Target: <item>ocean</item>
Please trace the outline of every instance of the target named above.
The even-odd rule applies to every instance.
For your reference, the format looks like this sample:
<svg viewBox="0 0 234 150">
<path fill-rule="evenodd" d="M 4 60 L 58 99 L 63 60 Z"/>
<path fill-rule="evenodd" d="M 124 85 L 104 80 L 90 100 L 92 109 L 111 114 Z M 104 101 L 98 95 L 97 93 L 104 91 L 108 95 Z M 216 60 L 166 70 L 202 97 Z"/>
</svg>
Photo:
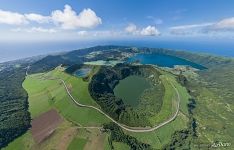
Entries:
<svg viewBox="0 0 234 150">
<path fill-rule="evenodd" d="M 69 51 L 82 48 L 94 46 L 99 45 L 118 45 L 133 46 L 146 47 L 165 48 L 177 50 L 182 50 L 196 52 L 213 54 L 214 55 L 219 55 L 229 57 L 234 57 L 234 42 L 209 42 L 203 41 L 205 42 L 183 41 L 169 41 L 163 40 L 165 41 L 141 40 L 133 40 L 129 41 L 123 40 L 124 41 L 118 40 L 113 41 L 107 40 L 106 41 L 84 42 L 71 41 L 69 42 L 44 42 L 22 43 L 0 43 L 0 62 L 4 62 L 23 58 L 40 55 L 51 54 L 65 51 Z"/>
</svg>

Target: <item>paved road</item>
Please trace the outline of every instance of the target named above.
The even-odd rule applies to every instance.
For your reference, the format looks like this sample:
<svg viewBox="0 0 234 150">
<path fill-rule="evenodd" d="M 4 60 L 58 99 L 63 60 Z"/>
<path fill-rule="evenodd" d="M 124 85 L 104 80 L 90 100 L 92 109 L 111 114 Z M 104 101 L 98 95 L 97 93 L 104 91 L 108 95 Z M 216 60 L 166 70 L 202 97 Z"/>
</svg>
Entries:
<svg viewBox="0 0 234 150">
<path fill-rule="evenodd" d="M 82 104 L 75 100 L 75 99 L 71 94 L 64 80 L 60 79 L 57 80 L 60 80 L 62 82 L 65 88 L 67 93 L 76 105 L 80 106 L 81 107 L 91 108 L 96 110 L 107 117 L 108 118 L 113 122 L 115 123 L 123 129 L 124 129 L 131 132 L 150 132 L 155 130 L 169 123 L 175 119 L 178 114 L 180 105 L 180 96 L 178 91 L 176 87 L 170 82 L 171 86 L 172 85 L 176 92 L 178 100 L 177 105 L 177 109 L 175 113 L 171 118 L 164 122 L 151 128 L 146 128 L 132 127 L 122 124 L 118 122 L 101 110 L 100 109 L 93 106 L 87 105 Z"/>
<path fill-rule="evenodd" d="M 157 130 L 159 128 L 164 126 L 174 120 L 177 116 L 179 111 L 180 105 L 180 96 L 178 91 L 176 87 L 169 81 L 172 86 L 175 90 L 177 95 L 177 107 L 176 111 L 172 117 L 164 122 L 160 123 L 161 124 L 156 125 L 153 127 L 131 127 L 120 123 L 115 120 L 107 114 L 100 109 L 93 106 L 87 105 L 82 104 L 75 100 L 75 99 L 71 94 L 64 80 L 59 78 L 46 78 L 44 79 L 51 80 L 57 80 L 61 81 L 61 82 L 65 88 L 67 93 L 72 100 L 76 105 L 80 107 L 84 107 L 94 109 L 100 113 L 104 115 L 113 122 L 117 124 L 118 126 L 127 131 L 134 132 L 149 132 Z M 28 75 L 27 72 L 26 74 Z"/>
</svg>

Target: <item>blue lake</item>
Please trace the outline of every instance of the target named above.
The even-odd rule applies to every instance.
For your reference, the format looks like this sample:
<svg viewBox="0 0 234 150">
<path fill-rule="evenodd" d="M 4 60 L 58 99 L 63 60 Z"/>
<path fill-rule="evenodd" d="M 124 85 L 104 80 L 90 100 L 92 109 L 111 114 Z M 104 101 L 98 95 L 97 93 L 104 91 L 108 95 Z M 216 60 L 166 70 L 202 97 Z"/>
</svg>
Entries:
<svg viewBox="0 0 234 150">
<path fill-rule="evenodd" d="M 127 62 L 133 62 L 138 61 L 143 64 L 150 64 L 157 65 L 163 67 L 169 67 L 171 68 L 175 66 L 173 65 L 185 65 L 190 66 L 197 69 L 207 69 L 203 66 L 184 59 L 173 56 L 161 54 L 138 54 L 128 59 Z"/>
<path fill-rule="evenodd" d="M 90 73 L 91 69 L 92 68 L 80 68 L 82 69 L 78 69 L 78 70 L 74 72 L 74 75 L 78 77 L 85 77 Z"/>
</svg>

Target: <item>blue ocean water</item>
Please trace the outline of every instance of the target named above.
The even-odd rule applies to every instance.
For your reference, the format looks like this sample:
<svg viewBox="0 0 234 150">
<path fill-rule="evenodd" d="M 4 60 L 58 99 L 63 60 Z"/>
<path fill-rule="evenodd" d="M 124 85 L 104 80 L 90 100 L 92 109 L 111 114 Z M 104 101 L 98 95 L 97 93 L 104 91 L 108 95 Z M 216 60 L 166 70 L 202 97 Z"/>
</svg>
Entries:
<svg viewBox="0 0 234 150">
<path fill-rule="evenodd" d="M 0 62 L 3 62 L 23 58 L 40 55 L 51 54 L 51 53 L 67 51 L 88 47 L 99 45 L 114 45 L 137 46 L 144 47 L 163 48 L 167 48 L 177 50 L 181 50 L 213 54 L 218 55 L 230 57 L 234 57 L 234 42 L 230 42 L 210 41 L 199 41 L 201 42 L 193 41 L 169 41 L 163 40 L 165 41 L 153 40 L 101 40 L 97 41 L 86 41 L 80 42 L 76 41 L 44 42 L 38 42 L 24 43 L 16 42 L 10 43 L 11 42 L 6 43 L 0 42 Z"/>
<path fill-rule="evenodd" d="M 205 53 L 209 54 L 214 55 L 229 57 L 234 57 L 234 42 L 229 40 L 225 41 L 215 40 L 210 41 L 208 40 L 201 41 L 183 40 L 170 40 L 172 41 L 164 40 L 132 40 L 130 41 L 116 41 L 115 44 L 119 45 L 138 46 L 142 47 L 159 48 L 163 48 L 175 50 L 189 51 L 192 52 Z"/>
<path fill-rule="evenodd" d="M 194 68 L 200 69 L 204 69 L 206 68 L 201 65 L 188 61 L 187 60 L 172 56 L 168 55 L 160 54 L 138 54 L 128 59 L 128 62 L 140 61 L 140 63 L 145 64 L 152 64 L 157 65 L 163 67 L 169 67 L 171 68 L 175 66 L 173 65 L 183 65 L 190 66 Z"/>
</svg>

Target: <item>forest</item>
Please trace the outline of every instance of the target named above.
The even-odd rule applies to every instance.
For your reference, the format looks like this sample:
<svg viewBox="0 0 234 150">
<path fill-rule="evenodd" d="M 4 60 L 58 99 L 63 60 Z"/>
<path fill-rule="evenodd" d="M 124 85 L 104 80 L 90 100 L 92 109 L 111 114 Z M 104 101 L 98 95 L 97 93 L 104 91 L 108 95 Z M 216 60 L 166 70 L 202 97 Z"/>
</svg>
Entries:
<svg viewBox="0 0 234 150">
<path fill-rule="evenodd" d="M 28 106 L 27 95 L 26 91 L 22 88 L 22 83 L 25 78 L 26 64 L 21 64 L 21 66 L 17 67 L 7 67 L 7 68 L 0 71 L 0 104 L 1 102 L 0 109 L 0 148 L 5 147 L 8 143 L 12 141 L 17 137 L 21 135 L 27 131 L 30 126 L 30 120 L 31 122 L 30 114 L 28 111 Z"/>
<path fill-rule="evenodd" d="M 139 141 L 134 137 L 131 136 L 124 133 L 120 127 L 114 123 L 110 123 L 108 124 L 104 124 L 103 129 L 104 127 L 104 131 L 110 133 L 109 140 L 108 138 L 109 142 L 109 143 L 112 149 L 114 149 L 112 142 L 121 142 L 126 144 L 133 150 L 148 150 L 152 149 L 149 144 L 143 143 Z"/>
<path fill-rule="evenodd" d="M 121 80 L 131 75 L 136 75 L 140 76 L 147 77 L 152 74 L 152 70 L 151 66 L 137 66 L 126 64 L 117 64 L 117 65 L 112 68 L 113 67 L 108 67 L 106 66 L 101 68 L 98 73 L 94 75 L 89 85 L 89 91 L 94 100 L 100 105 L 103 110 L 116 120 L 131 126 L 145 126 L 150 125 L 150 123 L 146 117 L 145 113 L 137 110 L 134 110 L 130 105 L 126 105 L 121 98 L 116 97 L 113 91 L 115 87 L 119 82 Z M 160 73 L 156 71 L 157 73 L 154 72 L 155 76 L 155 78 L 159 78 Z M 158 80 L 154 80 L 155 83 Z M 143 110 L 146 111 L 148 110 Z"/>
<path fill-rule="evenodd" d="M 116 58 L 121 56 L 121 52 L 133 52 L 133 51 L 130 47 L 118 46 L 113 46 L 109 45 L 111 46 L 98 46 L 87 48 L 81 49 L 63 53 L 51 55 L 49 55 L 34 63 L 32 65 L 29 72 L 32 73 L 37 73 L 49 71 L 62 64 L 65 65 L 81 64 L 87 61 L 105 60 L 110 59 L 107 57 L 111 57 Z M 97 52 L 98 51 L 105 51 L 105 53 L 100 53 L 102 54 L 95 55 L 95 57 L 87 58 L 86 55 L 93 52 Z"/>
</svg>

